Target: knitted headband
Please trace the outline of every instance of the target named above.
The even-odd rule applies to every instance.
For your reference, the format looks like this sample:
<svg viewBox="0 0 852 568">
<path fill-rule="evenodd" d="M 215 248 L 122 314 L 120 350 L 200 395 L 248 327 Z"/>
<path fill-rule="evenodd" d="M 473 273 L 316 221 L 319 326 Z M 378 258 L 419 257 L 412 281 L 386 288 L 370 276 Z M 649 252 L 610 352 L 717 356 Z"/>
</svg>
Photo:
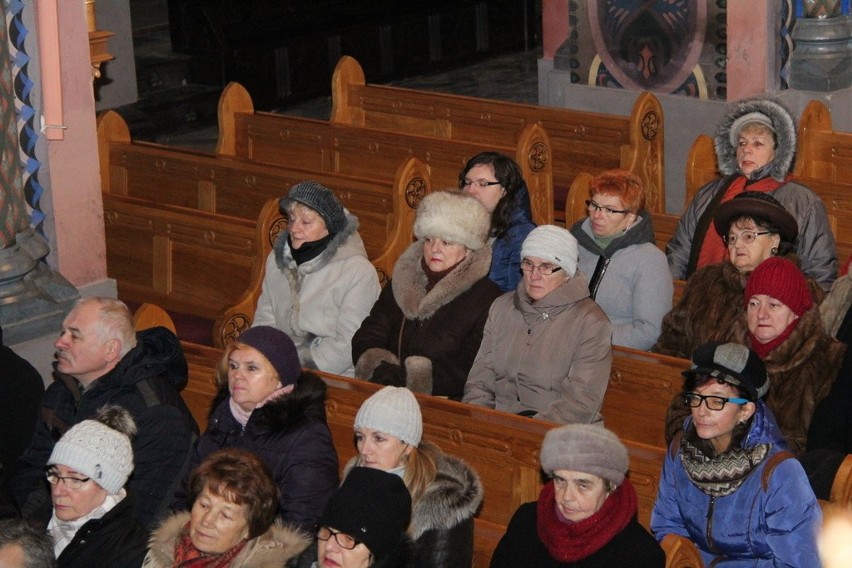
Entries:
<svg viewBox="0 0 852 568">
<path fill-rule="evenodd" d="M 601 426 L 586 424 L 571 424 L 548 431 L 542 445 L 540 456 L 542 468 L 551 477 L 555 470 L 566 470 L 577 471 L 595 475 L 616 485 L 621 485 L 629 466 L 627 450 L 614 433 Z"/>
<path fill-rule="evenodd" d="M 361 406 L 355 416 L 354 428 L 367 428 L 397 437 L 405 443 L 415 446 L 419 446 L 422 436 L 422 417 L 420 407 L 413 393 L 405 387 L 386 386 L 367 399 Z"/>
</svg>

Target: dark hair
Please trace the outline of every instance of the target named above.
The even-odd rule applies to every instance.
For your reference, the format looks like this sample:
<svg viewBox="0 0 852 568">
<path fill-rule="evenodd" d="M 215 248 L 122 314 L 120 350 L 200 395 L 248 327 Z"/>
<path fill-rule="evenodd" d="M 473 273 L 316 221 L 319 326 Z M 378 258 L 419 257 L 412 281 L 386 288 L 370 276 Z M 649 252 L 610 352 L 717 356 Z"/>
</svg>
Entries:
<svg viewBox="0 0 852 568">
<path fill-rule="evenodd" d="M 517 195 L 525 185 L 522 172 L 514 160 L 502 154 L 495 152 L 483 152 L 472 157 L 466 164 L 459 175 L 459 186 L 461 187 L 468 172 L 477 165 L 489 165 L 493 167 L 495 178 L 505 190 L 505 194 L 501 197 L 492 213 L 491 222 L 490 236 L 500 238 L 504 236 L 508 230 L 511 215 L 518 205 Z"/>
<path fill-rule="evenodd" d="M 269 469 L 263 461 L 250 451 L 238 448 L 228 447 L 212 453 L 190 474 L 188 486 L 188 508 L 191 509 L 201 492 L 206 488 L 213 494 L 229 500 L 239 505 L 245 505 L 248 510 L 248 519 L 249 539 L 255 538 L 266 532 L 275 520 L 279 504 L 278 490 Z"/>
<path fill-rule="evenodd" d="M 750 220 L 758 227 L 771 233 L 779 236 L 780 240 L 777 250 L 773 255 L 783 257 L 796 252 L 795 243 L 785 239 L 784 233 L 780 229 L 780 228 L 765 217 L 757 215 L 745 215 L 733 218 L 723 229 L 722 235 L 727 235 L 730 231 L 731 227 L 738 222 Z"/>
<path fill-rule="evenodd" d="M 690 392 L 694 392 L 699 388 L 712 381 L 729 386 L 735 390 L 738 397 L 747 399 L 751 402 L 755 402 L 749 392 L 739 386 L 709 375 L 696 374 L 686 376 L 684 382 L 682 393 Z M 705 440 L 699 437 L 693 425 L 691 425 L 689 431 L 685 433 L 689 442 L 696 446 L 705 456 L 714 457 L 717 452 L 709 440 Z M 750 429 L 754 416 L 753 414 L 748 420 L 736 424 L 733 430 L 730 445 L 731 448 L 740 446 Z"/>
<path fill-rule="evenodd" d="M 19 545 L 23 552 L 25 568 L 54 568 L 56 565 L 52 540 L 46 532 L 37 528 L 23 519 L 9 519 L 0 521 L 0 547 Z"/>
</svg>

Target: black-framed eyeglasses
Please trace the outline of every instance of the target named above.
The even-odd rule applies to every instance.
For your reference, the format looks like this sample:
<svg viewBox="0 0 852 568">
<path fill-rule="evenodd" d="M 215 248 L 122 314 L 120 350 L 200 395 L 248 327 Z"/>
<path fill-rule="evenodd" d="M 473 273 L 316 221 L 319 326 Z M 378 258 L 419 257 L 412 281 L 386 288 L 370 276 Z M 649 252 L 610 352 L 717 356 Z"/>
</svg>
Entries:
<svg viewBox="0 0 852 568">
<path fill-rule="evenodd" d="M 758 236 L 763 235 L 770 234 L 772 231 L 762 231 L 744 230 L 737 235 L 731 233 L 723 237 L 723 240 L 727 246 L 734 246 L 738 240 L 741 240 L 743 244 L 747 245 L 753 243 Z"/>
<path fill-rule="evenodd" d="M 615 214 L 626 214 L 631 212 L 628 210 L 618 210 L 608 207 L 600 205 L 593 200 L 586 200 L 585 202 L 587 209 L 590 214 L 600 211 L 606 216 L 609 217 Z"/>
<path fill-rule="evenodd" d="M 91 478 L 80 478 L 72 476 L 60 476 L 56 470 L 52 469 L 49 469 L 45 471 L 46 478 L 51 485 L 56 485 L 63 481 L 66 487 L 72 489 L 81 489 L 87 482 L 91 481 Z"/>
<path fill-rule="evenodd" d="M 490 181 L 482 179 L 478 180 L 471 180 L 466 178 L 460 182 L 459 189 L 463 189 L 472 185 L 478 186 L 480 188 L 485 188 L 489 186 L 496 185 L 500 185 L 501 182 L 497 181 Z"/>
<path fill-rule="evenodd" d="M 707 409 L 718 411 L 722 410 L 728 402 L 740 405 L 747 404 L 750 400 L 743 398 L 733 398 L 709 395 L 703 395 L 693 392 L 688 392 L 683 394 L 683 400 L 685 404 L 691 408 L 698 408 L 703 401 Z"/>
<path fill-rule="evenodd" d="M 555 272 L 562 270 L 561 266 L 549 264 L 544 264 L 536 265 L 527 259 L 523 259 L 520 264 L 521 270 L 525 272 L 532 272 L 537 269 L 542 276 L 547 276 L 551 275 Z"/>
<path fill-rule="evenodd" d="M 338 531 L 334 531 L 330 528 L 326 526 L 320 526 L 317 531 L 317 538 L 322 541 L 327 541 L 331 538 L 334 537 L 335 542 L 342 548 L 349 550 L 352 550 L 362 542 L 349 535 Z"/>
</svg>

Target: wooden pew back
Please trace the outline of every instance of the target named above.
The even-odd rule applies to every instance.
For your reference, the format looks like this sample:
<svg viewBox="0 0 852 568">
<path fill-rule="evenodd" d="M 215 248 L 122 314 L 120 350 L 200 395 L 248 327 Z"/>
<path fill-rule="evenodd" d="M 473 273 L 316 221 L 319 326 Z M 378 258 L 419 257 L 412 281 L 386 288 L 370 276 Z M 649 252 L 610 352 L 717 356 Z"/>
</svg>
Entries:
<svg viewBox="0 0 852 568">
<path fill-rule="evenodd" d="M 644 180 L 648 194 L 648 210 L 665 212 L 663 113 L 658 100 L 650 92 L 639 95 L 629 117 L 491 100 L 368 84 L 358 62 L 352 57 L 344 56 L 338 63 L 332 79 L 333 111 L 330 119 L 334 122 L 388 131 L 405 132 L 465 141 L 474 141 L 497 148 L 511 146 L 524 129 L 533 124 L 541 125 L 547 132 L 552 148 L 554 186 L 566 191 L 576 176 L 583 171 L 595 173 L 619 167 L 633 171 Z M 519 164 L 524 167 L 522 160 L 530 154 L 519 155 Z"/>
</svg>

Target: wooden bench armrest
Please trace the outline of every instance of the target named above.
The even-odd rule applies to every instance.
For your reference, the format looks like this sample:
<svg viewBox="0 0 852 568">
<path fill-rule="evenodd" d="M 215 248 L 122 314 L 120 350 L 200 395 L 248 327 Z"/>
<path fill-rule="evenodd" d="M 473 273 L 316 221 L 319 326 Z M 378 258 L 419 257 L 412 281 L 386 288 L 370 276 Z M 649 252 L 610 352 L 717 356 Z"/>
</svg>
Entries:
<svg viewBox="0 0 852 568">
<path fill-rule="evenodd" d="M 254 112 L 254 107 L 250 94 L 243 86 L 235 82 L 230 82 L 224 89 L 219 99 L 217 112 L 219 130 L 215 153 L 232 156 L 236 156 L 236 115 L 240 113 L 246 113 L 250 114 Z"/>
<path fill-rule="evenodd" d="M 668 534 L 662 540 L 661 545 L 666 555 L 666 568 L 703 568 L 704 565 L 697 548 L 692 541 L 684 537 L 672 534 Z"/>
<path fill-rule="evenodd" d="M 251 283 L 241 298 L 233 305 L 220 314 L 213 327 L 213 342 L 216 347 L 223 348 L 232 342 L 243 331 L 251 326 L 253 317 L 262 288 L 263 279 L 265 274 L 265 265 L 267 257 L 273 249 L 275 241 L 280 233 L 287 227 L 286 217 L 280 212 L 278 198 L 267 200 L 259 216 L 256 231 L 257 253 L 256 261 L 252 268 Z"/>
<path fill-rule="evenodd" d="M 835 475 L 830 494 L 830 500 L 831 504 L 840 506 L 846 508 L 852 505 L 852 453 L 844 459 Z"/>
<path fill-rule="evenodd" d="M 589 199 L 589 186 L 594 176 L 583 171 L 576 176 L 570 187 L 566 198 L 565 209 L 565 226 L 570 229 L 573 224 L 587 216 L 587 209 L 585 201 Z"/>
<path fill-rule="evenodd" d="M 149 303 L 143 303 L 136 311 L 133 317 L 135 330 L 139 331 L 159 326 L 169 329 L 172 333 L 176 333 L 176 329 L 172 319 L 167 312 L 157 305 Z"/>
<path fill-rule="evenodd" d="M 621 147 L 621 167 L 638 175 L 645 182 L 646 210 L 653 212 L 665 212 L 665 187 L 664 176 L 665 172 L 664 161 L 665 148 L 664 139 L 664 115 L 661 103 L 653 93 L 643 92 L 635 102 L 630 115 L 630 143 Z"/>
<path fill-rule="evenodd" d="M 704 185 L 715 179 L 718 175 L 715 151 L 713 139 L 706 135 L 700 135 L 696 139 L 690 149 L 686 164 L 686 182 L 685 207 L 691 203 L 698 190 Z"/>
</svg>

